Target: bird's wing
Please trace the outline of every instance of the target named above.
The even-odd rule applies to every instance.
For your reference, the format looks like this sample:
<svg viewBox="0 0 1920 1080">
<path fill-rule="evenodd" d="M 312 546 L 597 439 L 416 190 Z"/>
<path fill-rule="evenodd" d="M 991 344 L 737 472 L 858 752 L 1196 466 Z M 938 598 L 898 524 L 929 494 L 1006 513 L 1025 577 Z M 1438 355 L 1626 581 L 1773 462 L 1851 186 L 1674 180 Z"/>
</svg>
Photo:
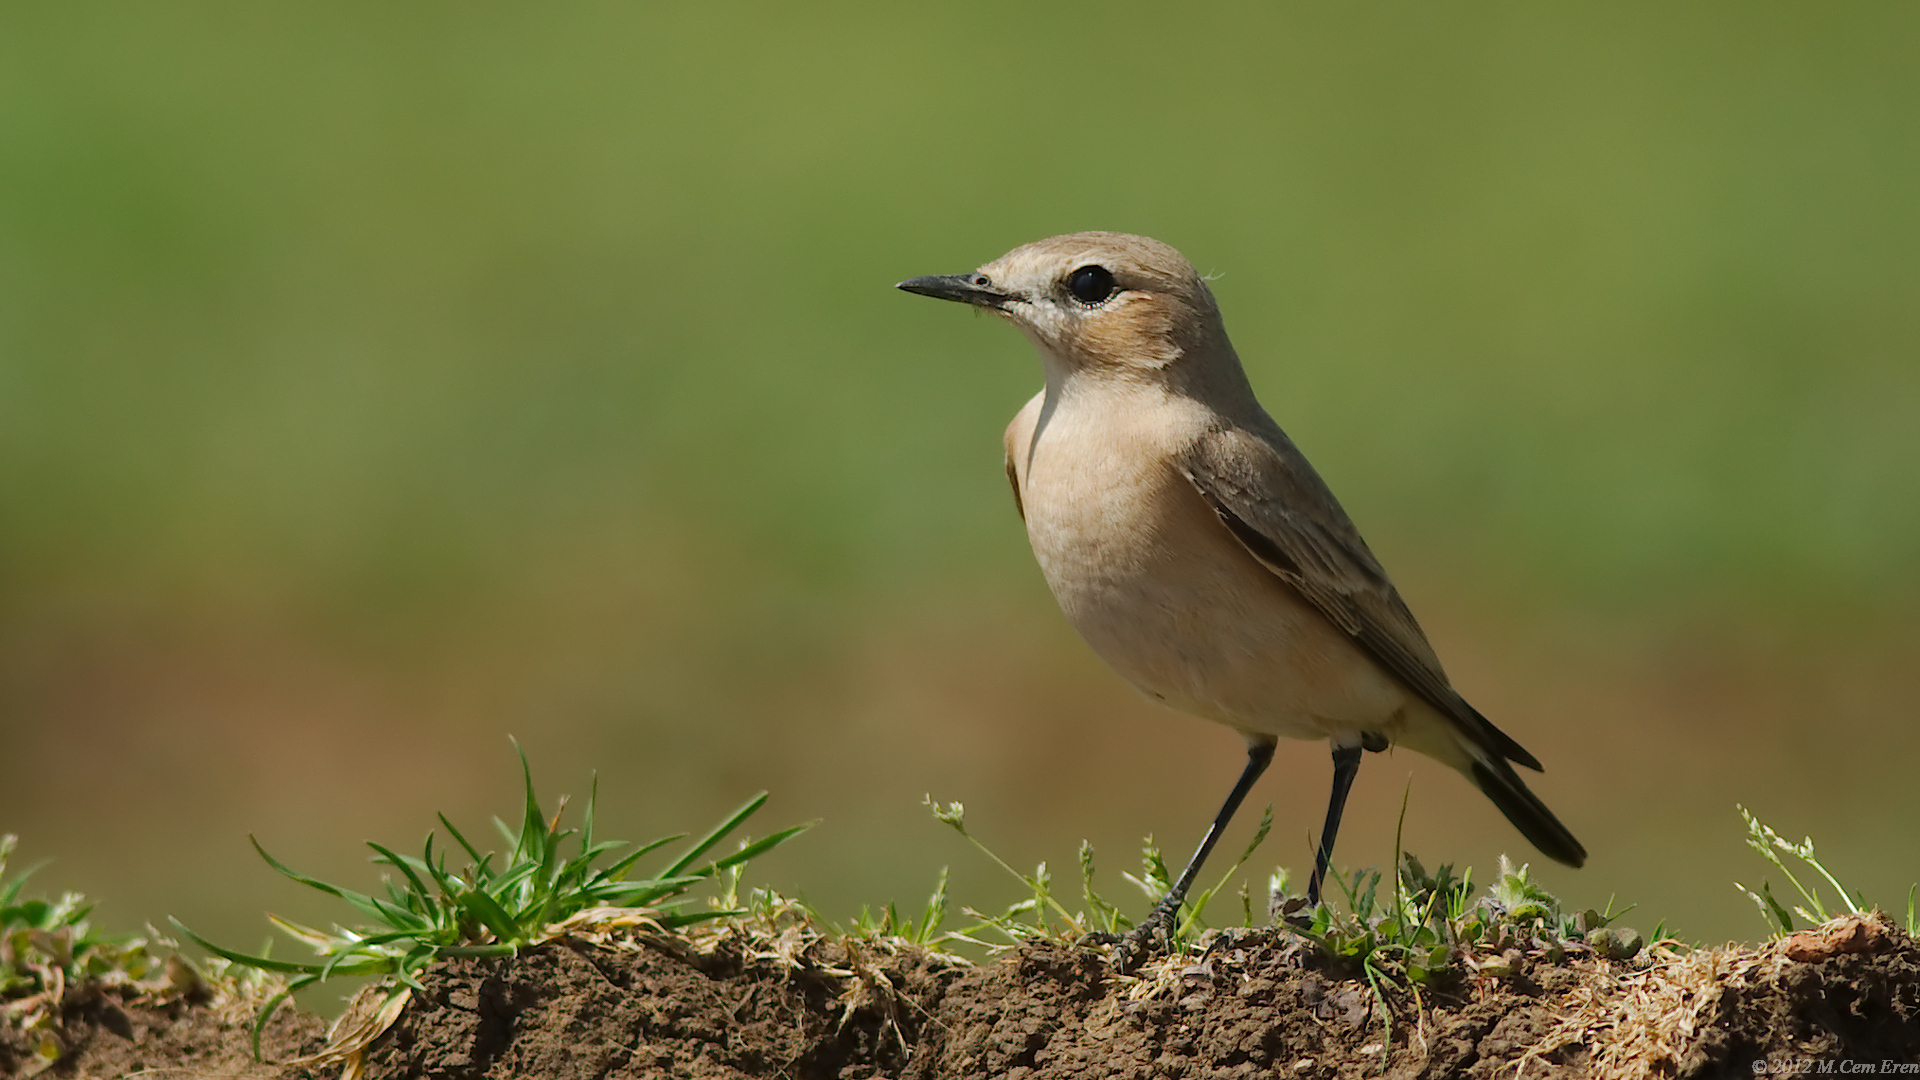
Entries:
<svg viewBox="0 0 1920 1080">
<path fill-rule="evenodd" d="M 1024 521 L 1024 507 L 1020 476 L 1044 402 L 1045 390 L 1033 396 L 1014 417 L 1005 431 L 1003 438 L 1005 453 L 1005 471 L 1012 490 L 1016 510 Z"/>
<path fill-rule="evenodd" d="M 1513 762 L 1538 770 L 1539 761 L 1477 712 L 1452 688 L 1430 644 L 1386 574 L 1330 491 L 1276 425 L 1257 434 L 1234 426 L 1202 434 L 1179 462 L 1182 472 L 1231 533 L 1266 568 L 1292 586 L 1384 668 L 1483 747 Z"/>
<path fill-rule="evenodd" d="M 1005 471 L 1011 487 L 1016 510 L 1024 522 L 1024 506 L 1020 488 L 1017 466 L 1011 449 L 1009 449 L 1005 461 Z"/>
</svg>

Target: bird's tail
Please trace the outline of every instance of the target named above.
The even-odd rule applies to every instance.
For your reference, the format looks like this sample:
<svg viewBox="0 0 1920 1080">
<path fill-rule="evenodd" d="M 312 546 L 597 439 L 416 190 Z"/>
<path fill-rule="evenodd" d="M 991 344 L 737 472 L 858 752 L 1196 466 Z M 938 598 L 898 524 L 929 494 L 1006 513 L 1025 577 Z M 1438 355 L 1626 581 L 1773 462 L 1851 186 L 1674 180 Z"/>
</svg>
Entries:
<svg viewBox="0 0 1920 1080">
<path fill-rule="evenodd" d="M 1587 854 L 1583 846 L 1526 785 L 1507 762 L 1482 752 L 1473 754 L 1467 774 L 1475 784 L 1534 846 L 1550 858 L 1573 867 L 1583 866 Z"/>
</svg>

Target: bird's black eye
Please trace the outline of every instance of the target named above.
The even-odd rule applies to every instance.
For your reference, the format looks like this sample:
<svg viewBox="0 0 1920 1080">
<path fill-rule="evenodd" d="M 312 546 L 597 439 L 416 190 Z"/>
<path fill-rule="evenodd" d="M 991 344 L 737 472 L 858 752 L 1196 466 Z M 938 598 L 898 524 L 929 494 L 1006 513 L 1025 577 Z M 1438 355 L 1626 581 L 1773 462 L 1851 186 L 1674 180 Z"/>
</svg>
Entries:
<svg viewBox="0 0 1920 1080">
<path fill-rule="evenodd" d="M 1068 277 L 1068 287 L 1074 297 L 1081 302 L 1090 306 L 1101 303 L 1113 295 L 1117 288 L 1113 275 L 1105 268 L 1096 264 L 1090 264 L 1076 269 Z"/>
</svg>

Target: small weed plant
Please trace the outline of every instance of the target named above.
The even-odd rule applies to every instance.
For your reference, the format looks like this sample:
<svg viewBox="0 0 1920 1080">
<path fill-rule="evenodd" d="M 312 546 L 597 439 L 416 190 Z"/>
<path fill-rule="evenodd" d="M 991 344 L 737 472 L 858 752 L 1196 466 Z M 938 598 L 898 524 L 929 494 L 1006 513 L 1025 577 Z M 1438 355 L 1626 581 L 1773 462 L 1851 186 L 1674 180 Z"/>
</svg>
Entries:
<svg viewBox="0 0 1920 1080">
<path fill-rule="evenodd" d="M 1344 908 L 1323 902 L 1309 907 L 1305 897 L 1289 894 L 1290 873 L 1281 868 L 1268 881 L 1268 910 L 1281 933 L 1307 942 L 1315 950 L 1360 971 L 1380 1003 L 1389 1045 L 1394 1034 L 1385 996 L 1391 988 L 1414 992 L 1451 971 L 1464 970 L 1485 977 L 1513 975 L 1529 955 L 1559 962 L 1573 949 L 1616 960 L 1631 959 L 1644 944 L 1638 932 L 1611 925 L 1626 912 L 1564 911 L 1560 902 L 1531 879 L 1527 865 L 1514 866 L 1503 855 L 1496 879 L 1477 900 L 1471 870 L 1456 874 L 1451 864 L 1429 873 L 1415 856 L 1402 854 L 1396 835 L 1395 860 L 1398 871 L 1390 881 L 1374 868 L 1329 875 L 1330 891 L 1345 899 Z M 937 820 L 949 826 L 1024 886 L 1028 894 L 997 915 L 966 909 L 976 926 L 944 936 L 979 943 L 983 935 L 997 935 L 1010 944 L 1037 937 L 1073 940 L 1122 934 L 1134 923 L 1094 888 L 1095 862 L 1092 847 L 1083 841 L 1078 856 L 1083 910 L 1072 910 L 1060 900 L 1049 868 L 1042 862 L 1032 874 L 1019 872 L 968 831 L 962 803 L 941 804 L 925 800 Z M 1195 895 L 1177 924 L 1174 946 L 1182 952 L 1200 944 L 1207 905 L 1247 863 L 1271 830 L 1270 805 L 1249 845 L 1213 886 Z M 1143 846 L 1141 874 L 1122 875 L 1154 904 L 1164 895 L 1173 877 L 1150 837 Z M 1254 927 L 1254 907 L 1248 886 L 1240 885 L 1239 929 Z M 937 910 L 945 911 L 944 871 Z"/>
<path fill-rule="evenodd" d="M 934 888 L 917 919 L 901 915 L 892 901 L 877 911 L 864 906 L 848 927 L 834 927 L 849 936 L 863 939 L 896 938 L 924 948 L 938 949 L 955 935 L 941 932 L 947 914 L 948 898 L 947 894 L 948 870 L 942 867 Z M 828 921 L 809 908 L 808 915 L 823 923 Z"/>
<path fill-rule="evenodd" d="M 63 1006 L 110 993 L 126 1000 L 156 1001 L 194 994 L 204 989 L 199 973 L 183 960 L 156 947 L 172 944 L 134 936 L 108 936 L 97 933 L 87 920 L 93 906 L 80 894 L 68 891 L 55 900 L 26 894 L 26 886 L 37 865 L 9 876 L 8 865 L 19 839 L 10 834 L 0 837 L 0 1024 L 27 1034 L 36 1058 L 28 1073 L 49 1067 L 63 1057 L 63 1047 L 55 1032 Z"/>
<path fill-rule="evenodd" d="M 9 876 L 7 866 L 19 839 L 10 834 L 0 837 L 0 1008 L 12 1019 L 60 997 L 65 988 L 131 983 L 153 975 L 161 967 L 141 938 L 103 936 L 94 932 L 87 920 L 93 906 L 81 894 L 68 892 L 56 899 L 25 895 L 26 884 L 38 865 Z"/>
<path fill-rule="evenodd" d="M 1565 912 L 1559 900 L 1531 880 L 1528 865 L 1515 866 L 1503 855 L 1498 874 L 1482 896 L 1475 900 L 1472 869 L 1457 873 L 1449 863 L 1430 873 L 1412 854 L 1402 854 L 1397 882 L 1383 893 L 1381 871 L 1371 868 L 1330 876 L 1345 901 L 1345 911 L 1325 903 L 1307 911 L 1304 898 L 1287 896 L 1285 871 L 1276 874 L 1272 884 L 1285 927 L 1361 970 L 1376 990 L 1390 984 L 1428 984 L 1458 959 L 1477 975 L 1512 975 L 1523 958 L 1536 955 L 1557 963 L 1571 949 L 1584 949 L 1608 959 L 1627 959 L 1638 953 L 1644 941 L 1636 931 L 1612 926 L 1627 910 Z"/>
<path fill-rule="evenodd" d="M 257 1055 L 259 1034 L 273 1011 L 290 993 L 334 976 L 377 976 L 392 979 L 389 1002 L 419 984 L 417 974 L 428 965 L 451 958 L 503 956 L 615 917 L 664 932 L 747 912 L 724 903 L 693 907 L 689 891 L 719 877 L 724 901 L 737 896 L 737 869 L 811 826 L 794 826 L 740 845 L 729 855 L 701 861 L 761 808 L 768 796 L 763 792 L 747 801 L 652 875 L 633 876 L 635 865 L 648 854 L 685 838 L 682 833 L 637 845 L 595 838 L 595 789 L 590 789 L 579 828 L 563 828 L 564 798 L 549 818 L 538 801 L 525 755 L 520 753 L 525 792 L 518 827 L 494 819 L 507 854 L 484 853 L 442 814 L 439 820 L 464 860 L 457 867 L 431 832 L 417 858 L 369 841 L 374 863 L 388 868 L 383 895 L 364 894 L 303 875 L 278 862 L 254 841 L 262 858 L 283 876 L 346 902 L 360 917 L 359 925 L 323 931 L 269 915 L 276 927 L 317 954 L 313 961 L 294 961 L 243 953 L 214 944 L 174 920 L 182 934 L 227 961 L 286 976 L 288 987 L 262 1010 L 253 1030 Z"/>
<path fill-rule="evenodd" d="M 1739 810 L 1748 829 L 1747 844 L 1783 874 L 1803 900 L 1789 911 L 1774 895 L 1768 882 L 1763 879 L 1757 890 L 1736 882 L 1734 886 L 1755 903 L 1773 936 L 1782 937 L 1795 932 L 1794 914 L 1811 925 L 1823 923 L 1842 914 L 1867 912 L 1874 909 L 1860 893 L 1848 889 L 1817 858 L 1812 840 L 1808 837 L 1797 843 L 1790 842 L 1759 820 L 1742 805 Z M 1790 856 L 1802 862 L 1829 885 L 1837 898 L 1831 909 L 1822 897 L 1817 881 L 1810 874 L 1804 882 L 1783 856 Z M 1920 936 L 1920 911 L 1916 911 L 1916 901 L 1920 888 L 1919 883 L 1908 890 L 1905 925 L 1907 934 Z"/>
<path fill-rule="evenodd" d="M 1095 860 L 1092 845 L 1083 841 L 1077 854 L 1081 896 L 1085 910 L 1071 910 L 1056 897 L 1052 872 L 1044 861 L 1029 875 L 1014 868 L 967 830 L 963 803 L 939 804 L 929 796 L 925 802 L 937 820 L 951 827 L 991 861 L 1023 884 L 1029 894 L 996 915 L 965 908 L 976 925 L 966 930 L 951 932 L 947 937 L 983 945 L 987 935 L 997 935 L 1010 944 L 1038 936 L 1067 940 L 1120 934 L 1133 927 L 1133 922 L 1094 888 Z M 1177 927 L 1177 939 L 1187 941 L 1208 927 L 1203 918 L 1210 902 L 1243 867 L 1268 836 L 1272 823 L 1272 808 L 1269 803 L 1252 840 L 1214 885 L 1191 896 Z M 1157 902 L 1170 886 L 1172 875 L 1150 836 L 1143 845 L 1141 873 L 1121 875 L 1151 902 Z M 1244 926 L 1252 926 L 1251 896 L 1243 886 L 1241 892 Z M 944 870 L 940 898 L 944 912 Z"/>
<path fill-rule="evenodd" d="M 1282 928 L 1361 970 L 1375 987 L 1427 982 L 1459 959 L 1477 973 L 1508 974 L 1524 955 L 1543 955 L 1558 961 L 1572 947 L 1619 960 L 1637 954 L 1644 941 L 1636 931 L 1612 926 L 1626 911 L 1565 911 L 1559 901 L 1531 880 L 1526 864 L 1516 867 L 1503 857 L 1497 877 L 1477 901 L 1471 870 L 1457 874 L 1449 864 L 1430 874 L 1413 855 L 1397 856 L 1399 872 L 1390 883 L 1377 868 L 1331 874 L 1329 891 L 1345 899 L 1344 908 L 1323 902 L 1309 909 L 1304 897 L 1289 895 L 1289 872 L 1280 869 L 1268 880 L 1269 910 Z M 962 803 L 940 803 L 925 801 L 937 819 L 952 828 L 1025 887 L 1027 895 L 996 915 L 965 909 L 977 925 L 949 936 L 975 942 L 994 934 L 1010 943 L 1041 936 L 1067 940 L 1124 933 L 1134 923 L 1095 888 L 1095 859 L 1091 845 L 1083 842 L 1078 854 L 1082 909 L 1074 911 L 1061 901 L 1051 869 L 1043 862 L 1030 874 L 1015 869 L 968 831 Z M 1270 805 L 1251 841 L 1216 884 L 1193 897 L 1177 926 L 1176 945 L 1190 949 L 1208 927 L 1204 917 L 1210 901 L 1232 881 L 1266 838 L 1272 825 Z M 1172 876 L 1150 837 L 1143 846 L 1141 873 L 1122 875 L 1152 903 L 1164 895 Z M 1248 887 L 1239 888 L 1238 928 L 1254 926 L 1254 904 Z M 944 872 L 938 910 L 945 911 Z"/>
</svg>

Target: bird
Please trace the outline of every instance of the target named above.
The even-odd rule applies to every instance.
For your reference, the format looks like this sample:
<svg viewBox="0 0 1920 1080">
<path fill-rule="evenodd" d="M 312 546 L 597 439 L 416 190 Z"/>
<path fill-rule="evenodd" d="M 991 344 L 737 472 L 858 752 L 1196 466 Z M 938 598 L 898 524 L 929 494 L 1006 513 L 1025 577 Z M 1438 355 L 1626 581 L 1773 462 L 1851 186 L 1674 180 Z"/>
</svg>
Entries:
<svg viewBox="0 0 1920 1080">
<path fill-rule="evenodd" d="M 1460 771 L 1543 855 L 1577 868 L 1587 859 L 1584 847 L 1522 780 L 1513 766 L 1542 770 L 1538 760 L 1471 706 L 1452 685 L 1427 637 L 1335 496 L 1255 396 L 1208 283 L 1175 248 L 1149 237 L 1113 232 L 1076 232 L 1027 243 L 969 273 L 915 277 L 896 284 L 906 292 L 968 305 L 1013 323 L 1039 352 L 1045 383 L 1005 429 L 1005 469 L 1036 560 L 1059 607 L 1093 652 L 1135 689 L 1172 709 L 1222 723 L 1245 737 L 1247 763 L 1195 852 L 1157 906 L 1120 943 L 1123 968 L 1154 942 L 1165 942 L 1202 862 L 1273 757 L 1278 738 L 1328 740 L 1334 782 L 1308 886 L 1308 903 L 1318 905 L 1344 807 L 1363 755 L 1402 745 Z"/>
</svg>

